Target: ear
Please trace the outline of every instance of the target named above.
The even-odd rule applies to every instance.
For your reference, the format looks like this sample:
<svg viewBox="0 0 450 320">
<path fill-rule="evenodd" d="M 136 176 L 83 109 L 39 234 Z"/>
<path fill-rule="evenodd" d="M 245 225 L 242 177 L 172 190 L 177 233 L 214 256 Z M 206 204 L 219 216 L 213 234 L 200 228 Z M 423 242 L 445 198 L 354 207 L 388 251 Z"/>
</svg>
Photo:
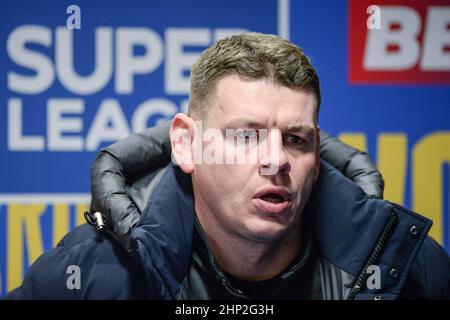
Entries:
<svg viewBox="0 0 450 320">
<path fill-rule="evenodd" d="M 194 134 L 194 120 L 185 114 L 181 113 L 176 114 L 171 123 L 170 132 L 169 132 L 171 144 L 172 152 L 172 158 L 175 162 L 181 168 L 183 172 L 188 173 L 192 173 L 194 166 L 193 148 Z"/>
<path fill-rule="evenodd" d="M 316 156 L 316 172 L 315 181 L 317 181 L 319 176 L 320 170 L 320 126 L 317 125 L 316 128 Z"/>
</svg>

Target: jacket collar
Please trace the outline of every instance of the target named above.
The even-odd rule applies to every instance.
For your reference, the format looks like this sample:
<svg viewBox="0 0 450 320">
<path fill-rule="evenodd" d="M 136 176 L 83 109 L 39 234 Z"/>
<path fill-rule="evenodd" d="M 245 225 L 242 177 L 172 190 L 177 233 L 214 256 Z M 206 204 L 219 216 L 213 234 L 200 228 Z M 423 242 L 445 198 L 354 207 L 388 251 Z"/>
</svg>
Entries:
<svg viewBox="0 0 450 320">
<path fill-rule="evenodd" d="M 370 290 L 363 286 L 357 292 L 357 298 L 371 298 L 382 294 L 383 298 L 390 299 L 398 296 L 419 249 L 431 225 L 431 221 L 406 209 L 382 200 L 369 199 L 360 188 L 323 160 L 319 179 L 306 208 L 320 252 L 329 262 L 358 279 L 363 279 L 366 274 L 367 262 L 373 255 L 383 233 L 394 218 L 395 224 L 377 252 L 377 259 L 373 262 L 380 267 L 380 290 Z M 194 224 L 194 202 L 190 176 L 185 174 L 175 165 L 171 163 L 161 179 L 131 236 L 144 268 L 150 288 L 150 297 L 162 299 L 178 299 L 180 292 L 181 284 L 188 272 L 192 253 L 192 239 Z"/>
<path fill-rule="evenodd" d="M 323 257 L 331 263 L 354 277 L 363 281 L 356 288 L 357 299 L 394 299 L 399 295 L 416 256 L 432 224 L 430 220 L 398 205 L 382 200 L 368 198 L 362 189 L 327 163 L 322 161 L 319 179 L 313 191 L 308 204 L 308 217 L 312 220 L 313 232 Z M 373 268 L 367 269 L 371 265 L 379 268 L 380 274 L 380 288 L 368 289 L 366 278 L 375 272 Z"/>
<path fill-rule="evenodd" d="M 151 196 L 147 206 L 143 212 L 140 219 L 132 232 L 131 237 L 143 266 L 147 281 L 150 285 L 149 290 L 151 298 L 168 299 L 174 299 L 178 298 L 181 283 L 188 271 L 192 253 L 192 240 L 194 224 L 194 207 L 192 186 L 190 176 L 183 173 L 178 166 L 170 163 L 164 173 L 158 185 Z"/>
</svg>

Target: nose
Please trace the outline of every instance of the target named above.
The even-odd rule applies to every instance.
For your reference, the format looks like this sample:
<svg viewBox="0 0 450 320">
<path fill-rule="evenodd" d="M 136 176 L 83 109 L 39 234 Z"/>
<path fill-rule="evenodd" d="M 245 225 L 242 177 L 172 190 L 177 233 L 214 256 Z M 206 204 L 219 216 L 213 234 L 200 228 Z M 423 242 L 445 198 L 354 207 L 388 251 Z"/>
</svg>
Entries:
<svg viewBox="0 0 450 320">
<path fill-rule="evenodd" d="M 286 152 L 284 148 L 282 135 L 280 129 L 270 129 L 267 136 L 267 139 L 261 143 L 259 147 L 260 154 L 259 173 L 262 175 L 277 175 L 277 174 L 285 176 L 290 173 L 291 168 Z"/>
</svg>

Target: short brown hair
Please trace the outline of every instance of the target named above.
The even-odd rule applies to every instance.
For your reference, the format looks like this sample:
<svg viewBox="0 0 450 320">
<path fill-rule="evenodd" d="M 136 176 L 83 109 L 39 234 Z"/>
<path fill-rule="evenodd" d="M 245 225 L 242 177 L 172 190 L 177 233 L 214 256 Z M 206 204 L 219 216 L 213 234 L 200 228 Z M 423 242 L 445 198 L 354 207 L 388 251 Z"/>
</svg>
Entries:
<svg viewBox="0 0 450 320">
<path fill-rule="evenodd" d="M 258 33 L 244 33 L 220 40 L 205 50 L 201 55 L 192 68 L 189 109 L 189 114 L 203 115 L 206 107 L 204 102 L 213 91 L 218 80 L 223 76 L 235 74 L 253 79 L 267 78 L 286 87 L 299 88 L 309 88 L 314 90 L 318 100 L 317 113 L 321 102 L 320 85 L 319 78 L 308 57 L 304 54 L 302 49 L 289 41 L 278 36 Z"/>
</svg>

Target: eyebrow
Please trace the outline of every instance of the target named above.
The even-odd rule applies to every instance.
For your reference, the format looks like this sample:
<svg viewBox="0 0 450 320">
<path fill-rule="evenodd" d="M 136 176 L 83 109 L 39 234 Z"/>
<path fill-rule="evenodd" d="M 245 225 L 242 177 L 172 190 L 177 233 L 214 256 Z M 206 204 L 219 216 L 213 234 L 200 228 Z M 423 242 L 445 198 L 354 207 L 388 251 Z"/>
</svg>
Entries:
<svg viewBox="0 0 450 320">
<path fill-rule="evenodd" d="M 230 121 L 226 124 L 225 128 L 266 128 L 266 125 L 258 122 L 249 118 L 244 117 L 240 117 Z M 287 129 L 281 131 L 292 132 L 299 132 L 306 135 L 312 134 L 315 132 L 315 128 L 309 125 L 288 125 Z"/>
<path fill-rule="evenodd" d="M 230 121 L 226 124 L 225 128 L 263 128 L 266 126 L 265 125 L 254 120 L 248 118 L 242 117 L 238 118 L 237 118 Z"/>
<path fill-rule="evenodd" d="M 315 132 L 315 128 L 309 125 L 289 125 L 287 129 L 288 132 L 299 132 L 306 135 L 311 135 Z"/>
</svg>

